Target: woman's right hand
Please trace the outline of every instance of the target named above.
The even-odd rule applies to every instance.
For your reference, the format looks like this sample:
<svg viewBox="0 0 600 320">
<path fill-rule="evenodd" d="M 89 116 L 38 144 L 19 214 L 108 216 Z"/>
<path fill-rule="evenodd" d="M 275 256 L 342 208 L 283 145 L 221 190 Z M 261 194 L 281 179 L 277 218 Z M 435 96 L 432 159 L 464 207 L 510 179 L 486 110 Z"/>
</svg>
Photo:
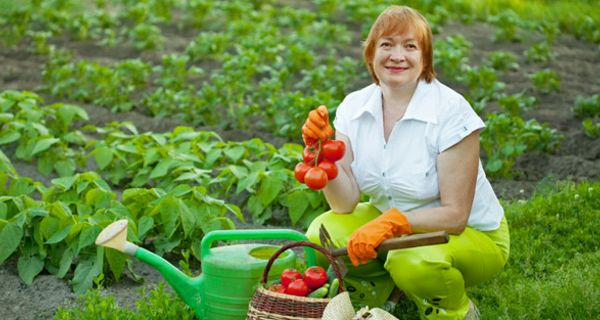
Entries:
<svg viewBox="0 0 600 320">
<path fill-rule="evenodd" d="M 333 130 L 329 124 L 328 112 L 327 108 L 323 104 L 317 108 L 310 111 L 308 116 L 302 128 L 302 137 L 305 145 L 310 146 L 314 145 L 318 140 L 326 140 L 332 137 L 334 133 Z"/>
</svg>

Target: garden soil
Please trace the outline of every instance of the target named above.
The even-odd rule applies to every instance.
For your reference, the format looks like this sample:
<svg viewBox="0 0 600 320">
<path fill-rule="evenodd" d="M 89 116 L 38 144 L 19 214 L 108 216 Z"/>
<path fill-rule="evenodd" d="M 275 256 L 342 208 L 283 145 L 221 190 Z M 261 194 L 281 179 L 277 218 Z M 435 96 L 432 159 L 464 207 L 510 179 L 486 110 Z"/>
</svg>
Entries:
<svg viewBox="0 0 600 320">
<path fill-rule="evenodd" d="M 558 38 L 552 49 L 557 55 L 551 62 L 542 65 L 526 62 L 522 53 L 532 44 L 542 39 L 537 34 L 524 34 L 524 42 L 495 43 L 491 39 L 493 29 L 488 25 L 479 23 L 469 25 L 455 24 L 446 25 L 438 38 L 460 33 L 473 44 L 470 59 L 472 65 L 477 65 L 488 52 L 500 50 L 513 52 L 519 59 L 520 70 L 509 73 L 502 77 L 510 93 L 535 92 L 526 74 L 547 67 L 557 71 L 561 79 L 561 88 L 559 92 L 544 94 L 535 93 L 539 100 L 536 108 L 527 113 L 526 118 L 534 118 L 561 132 L 565 137 L 559 150 L 553 154 L 528 154 L 517 160 L 516 167 L 519 174 L 509 179 L 491 180 L 499 197 L 504 200 L 525 199 L 531 196 L 539 186 L 559 180 L 581 181 L 598 179 L 600 174 L 600 139 L 593 140 L 586 137 L 582 130 L 581 121 L 575 118 L 571 109 L 577 95 L 588 96 L 600 93 L 600 48 L 567 35 Z M 76 298 L 67 281 L 45 274 L 38 275 L 31 285 L 24 284 L 17 275 L 16 259 L 12 258 L 0 266 L 0 319 L 51 319 L 57 307 L 74 302 Z M 29 53 L 22 45 L 17 48 L 0 48 L 0 90 L 30 90 L 38 92 L 42 81 L 43 58 Z M 139 58 L 159 63 L 161 54 L 181 52 L 194 35 L 167 30 L 167 44 L 163 52 L 142 53 L 128 47 L 102 48 L 90 42 L 71 42 L 65 39 L 55 43 L 74 51 L 76 57 L 107 63 L 115 62 L 125 58 Z M 141 263 L 133 261 L 133 270 L 145 279 L 142 283 L 134 281 L 127 273 L 119 282 L 106 284 L 103 290 L 114 295 L 118 303 L 124 306 L 132 306 L 139 295 L 139 289 L 155 287 L 162 279 L 157 272 Z M 140 131 L 166 132 L 183 123 L 176 123 L 167 119 L 154 119 L 139 113 L 133 112 L 116 115 L 103 108 L 75 103 L 87 109 L 92 124 L 100 126 L 115 120 L 131 120 Z M 279 147 L 286 141 L 261 130 L 235 131 L 221 131 L 215 128 L 198 127 L 197 130 L 214 130 L 227 140 L 245 140 L 256 136 Z M 49 182 L 49 178 L 40 175 L 32 164 L 15 161 L 14 164 L 20 174 L 40 181 Z M 360 40 L 357 36 L 354 48 L 346 53 L 360 60 Z M 358 79 L 355 89 L 367 84 L 370 79 Z M 447 83 L 459 91 L 463 89 L 459 85 Z M 55 102 L 46 96 L 46 103 Z"/>
</svg>

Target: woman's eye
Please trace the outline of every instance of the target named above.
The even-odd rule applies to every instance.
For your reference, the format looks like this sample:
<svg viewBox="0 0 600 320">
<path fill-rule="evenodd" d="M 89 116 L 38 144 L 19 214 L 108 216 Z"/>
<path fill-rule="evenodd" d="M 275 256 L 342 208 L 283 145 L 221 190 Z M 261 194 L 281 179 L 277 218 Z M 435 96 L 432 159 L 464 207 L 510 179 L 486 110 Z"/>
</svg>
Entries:
<svg viewBox="0 0 600 320">
<path fill-rule="evenodd" d="M 409 44 L 406 46 L 410 49 L 415 49 L 418 47 L 414 44 Z"/>
<path fill-rule="evenodd" d="M 381 47 L 390 47 L 391 45 L 391 43 L 387 42 L 383 42 L 382 44 L 381 42 Z"/>
</svg>

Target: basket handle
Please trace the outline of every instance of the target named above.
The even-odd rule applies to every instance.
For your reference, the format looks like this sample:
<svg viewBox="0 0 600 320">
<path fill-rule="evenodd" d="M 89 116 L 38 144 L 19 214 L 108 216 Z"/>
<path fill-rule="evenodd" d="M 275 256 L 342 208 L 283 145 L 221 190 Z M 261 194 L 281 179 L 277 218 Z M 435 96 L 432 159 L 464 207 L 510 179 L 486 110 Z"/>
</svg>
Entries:
<svg viewBox="0 0 600 320">
<path fill-rule="evenodd" d="M 268 261 L 263 273 L 261 281 L 261 285 L 263 286 L 267 283 L 268 275 L 273 263 L 278 257 L 281 254 L 288 249 L 301 246 L 307 246 L 319 251 L 324 254 L 330 263 L 335 274 L 339 281 L 338 293 L 344 292 L 344 288 L 343 279 L 339 267 L 337 260 L 329 251 L 322 247 L 318 245 L 311 242 L 305 241 L 298 241 L 296 242 L 288 243 L 280 248 L 272 255 Z"/>
</svg>

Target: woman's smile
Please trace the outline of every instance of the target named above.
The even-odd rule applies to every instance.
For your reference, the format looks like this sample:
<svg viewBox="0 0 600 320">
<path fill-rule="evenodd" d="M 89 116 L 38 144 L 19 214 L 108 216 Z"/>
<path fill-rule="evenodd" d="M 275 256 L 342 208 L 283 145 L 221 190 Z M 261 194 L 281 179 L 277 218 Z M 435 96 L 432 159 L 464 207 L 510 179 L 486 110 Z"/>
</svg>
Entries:
<svg viewBox="0 0 600 320">
<path fill-rule="evenodd" d="M 388 66 L 384 67 L 389 71 L 395 73 L 400 73 L 408 69 L 408 67 L 389 66 Z"/>
</svg>

